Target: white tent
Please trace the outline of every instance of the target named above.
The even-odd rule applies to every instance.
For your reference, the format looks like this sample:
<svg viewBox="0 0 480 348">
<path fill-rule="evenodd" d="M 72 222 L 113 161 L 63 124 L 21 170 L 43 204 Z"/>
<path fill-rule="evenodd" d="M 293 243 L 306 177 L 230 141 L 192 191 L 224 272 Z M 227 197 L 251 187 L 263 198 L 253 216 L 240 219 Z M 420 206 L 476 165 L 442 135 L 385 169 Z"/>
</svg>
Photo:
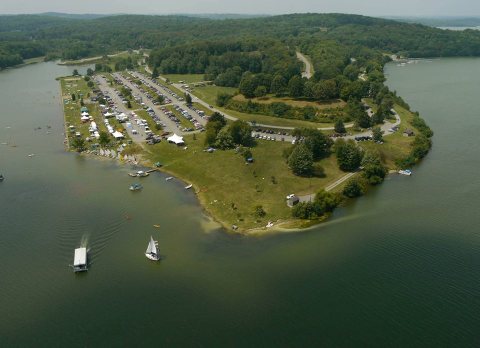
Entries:
<svg viewBox="0 0 480 348">
<path fill-rule="evenodd" d="M 123 139 L 124 137 L 124 135 L 120 132 L 117 131 L 112 134 L 115 139 Z"/>
<path fill-rule="evenodd" d="M 108 112 L 106 113 L 105 113 L 104 117 L 108 118 L 114 116 L 114 114 L 109 112 Z"/>
<path fill-rule="evenodd" d="M 179 136 L 175 134 L 173 135 L 167 139 L 169 141 L 167 142 L 173 143 L 177 145 L 183 145 L 184 143 L 183 137 Z"/>
<path fill-rule="evenodd" d="M 81 119 L 82 122 L 86 122 L 89 121 L 89 117 L 87 116 L 82 116 Z"/>
<path fill-rule="evenodd" d="M 88 118 L 89 114 L 88 112 L 82 112 L 81 115 L 83 116 L 87 116 Z"/>
</svg>

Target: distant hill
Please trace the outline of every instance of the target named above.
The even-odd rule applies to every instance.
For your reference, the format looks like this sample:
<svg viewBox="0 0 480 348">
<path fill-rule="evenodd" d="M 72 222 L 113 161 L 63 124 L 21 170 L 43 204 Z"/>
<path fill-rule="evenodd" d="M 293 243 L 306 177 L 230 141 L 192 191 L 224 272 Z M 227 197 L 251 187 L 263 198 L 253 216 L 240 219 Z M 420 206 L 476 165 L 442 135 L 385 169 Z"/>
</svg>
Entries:
<svg viewBox="0 0 480 348">
<path fill-rule="evenodd" d="M 62 18 L 71 19 L 81 19 L 88 20 L 106 17 L 107 17 L 112 15 L 100 14 L 71 14 L 67 13 L 51 12 L 48 12 L 39 14 L 41 16 L 45 16 Z"/>
<path fill-rule="evenodd" d="M 396 20 L 408 23 L 416 23 L 425 25 L 433 27 L 476 27 L 480 26 L 480 17 L 387 17 L 390 19 Z"/>
</svg>

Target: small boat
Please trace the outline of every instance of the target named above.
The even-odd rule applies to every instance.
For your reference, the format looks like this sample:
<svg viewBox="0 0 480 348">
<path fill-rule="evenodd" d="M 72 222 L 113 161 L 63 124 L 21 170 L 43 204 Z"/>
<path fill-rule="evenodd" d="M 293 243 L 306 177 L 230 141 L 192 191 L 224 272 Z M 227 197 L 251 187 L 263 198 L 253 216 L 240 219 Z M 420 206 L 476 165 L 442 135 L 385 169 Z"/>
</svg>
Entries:
<svg viewBox="0 0 480 348">
<path fill-rule="evenodd" d="M 187 186 L 185 186 L 185 190 L 186 188 L 187 190 L 192 188 L 194 186 L 191 184 Z"/>
<path fill-rule="evenodd" d="M 135 173 L 129 173 L 127 174 L 131 177 L 137 177 L 137 174 Z"/>
<path fill-rule="evenodd" d="M 36 155 L 34 154 L 29 154 L 28 157 L 34 157 Z"/>
<path fill-rule="evenodd" d="M 160 225 L 156 224 L 152 225 L 156 228 L 160 228 Z"/>
<path fill-rule="evenodd" d="M 407 169 L 405 170 L 399 170 L 398 173 L 402 175 L 410 176 L 412 175 L 412 171 Z"/>
<path fill-rule="evenodd" d="M 273 222 L 269 221 L 266 226 L 268 228 L 273 227 Z"/>
<path fill-rule="evenodd" d="M 74 272 L 79 272 L 86 271 L 88 270 L 87 263 L 87 249 L 84 247 L 80 248 L 75 249 L 74 256 L 74 262 L 73 266 Z"/>
<path fill-rule="evenodd" d="M 157 242 L 153 240 L 153 237 L 151 237 L 151 238 L 146 251 L 145 254 L 145 256 L 149 259 L 153 261 L 160 261 L 159 252 L 157 249 Z"/>
<path fill-rule="evenodd" d="M 135 183 L 133 184 L 128 188 L 132 191 L 139 191 L 143 189 L 143 186 L 142 185 L 138 183 Z"/>
<path fill-rule="evenodd" d="M 145 177 L 149 176 L 149 173 L 148 173 L 144 171 L 137 171 L 136 174 L 138 177 Z"/>
<path fill-rule="evenodd" d="M 173 177 L 168 177 L 164 180 L 169 181 L 173 179 Z"/>
<path fill-rule="evenodd" d="M 4 180 L 4 177 L 1 173 L 0 176 L 0 182 Z"/>
</svg>

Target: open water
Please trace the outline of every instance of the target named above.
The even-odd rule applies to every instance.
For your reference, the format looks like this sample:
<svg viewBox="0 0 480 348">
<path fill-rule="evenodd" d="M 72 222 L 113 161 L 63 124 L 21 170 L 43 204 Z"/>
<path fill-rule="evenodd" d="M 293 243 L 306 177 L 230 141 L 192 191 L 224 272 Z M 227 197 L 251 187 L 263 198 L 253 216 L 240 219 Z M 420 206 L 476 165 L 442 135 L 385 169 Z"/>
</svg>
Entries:
<svg viewBox="0 0 480 348">
<path fill-rule="evenodd" d="M 208 223 L 192 192 L 185 191 L 181 182 L 165 181 L 161 173 L 143 179 L 144 191 L 132 194 L 127 188 L 133 181 L 126 175 L 130 168 L 110 161 L 83 158 L 63 150 L 63 121 L 57 76 L 69 74 L 72 68 L 45 63 L 0 72 L 0 144 L 0 172 L 7 178 L 0 185 L 0 346 L 196 346 L 215 347 L 256 346 L 413 347 L 480 346 L 480 136 L 480 59 L 444 59 L 402 66 L 387 65 L 388 84 L 418 110 L 435 131 L 434 146 L 428 157 L 415 169 L 413 177 L 390 176 L 385 183 L 362 198 L 338 210 L 330 221 L 307 232 L 250 238 L 228 235 Z M 73 250 L 83 242 L 88 244 L 92 263 L 87 273 L 75 275 L 69 266 L 73 258 Z M 165 259 L 159 263 L 150 262 L 143 255 L 151 234 L 158 242 Z"/>
</svg>

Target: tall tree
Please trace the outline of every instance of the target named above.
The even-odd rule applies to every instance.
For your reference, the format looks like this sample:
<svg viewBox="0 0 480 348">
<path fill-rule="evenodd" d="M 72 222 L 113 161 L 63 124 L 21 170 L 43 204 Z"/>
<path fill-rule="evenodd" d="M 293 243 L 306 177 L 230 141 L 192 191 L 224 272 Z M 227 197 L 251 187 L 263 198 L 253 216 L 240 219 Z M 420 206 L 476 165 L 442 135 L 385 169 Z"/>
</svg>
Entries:
<svg viewBox="0 0 480 348">
<path fill-rule="evenodd" d="M 313 155 L 310 149 L 304 144 L 299 144 L 294 147 L 292 152 L 288 158 L 288 164 L 291 169 L 295 175 L 304 176 L 310 176 L 313 172 Z"/>
</svg>

